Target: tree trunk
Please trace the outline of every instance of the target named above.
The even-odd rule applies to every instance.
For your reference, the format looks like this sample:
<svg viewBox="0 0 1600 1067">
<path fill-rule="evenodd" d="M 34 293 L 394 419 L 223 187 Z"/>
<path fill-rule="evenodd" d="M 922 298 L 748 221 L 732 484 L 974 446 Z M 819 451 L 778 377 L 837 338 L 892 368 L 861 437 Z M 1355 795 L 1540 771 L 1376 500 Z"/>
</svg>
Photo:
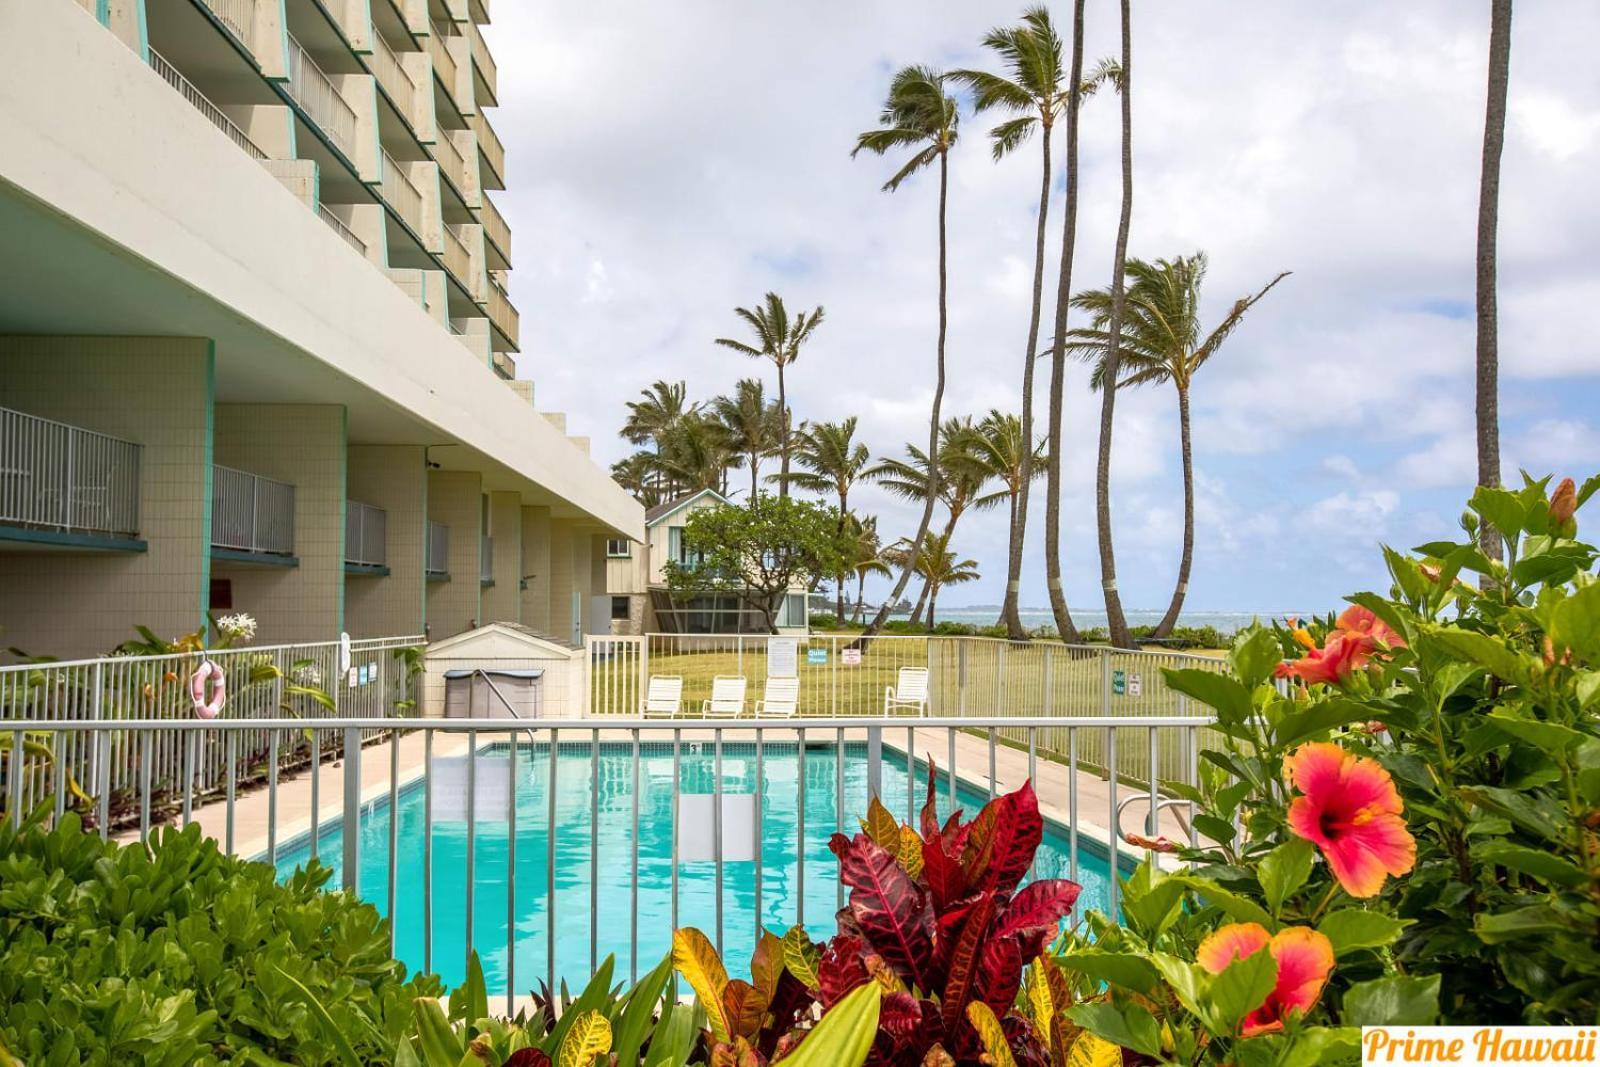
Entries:
<svg viewBox="0 0 1600 1067">
<path fill-rule="evenodd" d="M 754 502 L 758 493 L 758 462 L 756 453 L 753 450 L 750 454 L 751 484 L 751 493 L 750 500 Z"/>
<path fill-rule="evenodd" d="M 789 494 L 790 452 L 789 415 L 786 400 L 784 365 L 780 360 L 777 364 L 778 380 L 778 401 L 780 412 L 780 474 L 779 491 L 780 499 L 787 499 Z"/>
<path fill-rule="evenodd" d="M 1048 416 L 1047 496 L 1045 530 L 1045 556 L 1048 594 L 1059 638 L 1068 643 L 1078 643 L 1082 640 L 1068 609 L 1062 582 L 1060 517 L 1062 490 L 1062 431 L 1067 319 L 1071 296 L 1078 199 L 1078 141 L 1083 59 L 1084 0 L 1075 0 L 1068 108 L 1066 113 L 1065 194 L 1062 244 L 1052 342 Z"/>
<path fill-rule="evenodd" d="M 1187 389 L 1180 387 L 1178 392 L 1180 427 L 1180 446 L 1184 496 L 1184 525 L 1182 549 L 1176 587 L 1167 611 L 1150 636 L 1160 639 L 1169 637 L 1176 625 L 1186 594 L 1188 581 L 1191 571 L 1194 541 L 1194 497 L 1189 398 Z"/>
<path fill-rule="evenodd" d="M 1113 262 L 1112 299 L 1102 397 L 1096 477 L 1096 515 L 1102 586 L 1108 620 L 1110 642 L 1114 647 L 1133 648 L 1133 640 L 1124 616 L 1116 579 L 1110 499 L 1110 467 L 1122 324 L 1125 302 L 1125 265 L 1132 206 L 1131 53 L 1131 0 L 1121 0 L 1122 69 L 1120 98 L 1122 122 L 1122 201 Z"/>
<path fill-rule="evenodd" d="M 1020 491 L 1015 495 L 1011 521 L 1006 594 L 1001 618 L 1012 640 L 1025 640 L 1028 636 L 1019 617 L 1020 578 L 1026 533 L 1028 500 L 1033 473 L 1033 390 L 1042 306 L 1048 217 L 1052 172 L 1051 147 L 1051 116 L 1043 116 L 1042 121 L 1042 175 L 1036 239 L 1032 302 L 1024 362 L 1021 399 L 1021 426 L 1023 441 Z"/>
<path fill-rule="evenodd" d="M 1486 116 L 1483 139 L 1476 258 L 1476 422 L 1478 485 L 1498 488 L 1501 483 L 1498 414 L 1497 271 L 1497 232 L 1499 187 L 1509 76 L 1512 0 L 1491 0 L 1491 32 L 1489 52 Z M 1502 558 L 1502 534 L 1485 521 L 1479 534 L 1484 555 L 1497 560 Z"/>
<path fill-rule="evenodd" d="M 853 621 L 859 622 L 864 612 L 864 595 L 865 571 L 858 572 L 858 586 L 857 599 L 852 616 Z"/>
<path fill-rule="evenodd" d="M 901 597 L 920 560 L 922 545 L 928 532 L 938 495 L 932 491 L 936 483 L 941 409 L 945 386 L 945 357 L 947 326 L 947 241 L 948 152 L 941 149 L 938 219 L 938 320 L 936 362 L 936 384 L 930 412 L 930 434 L 927 454 L 929 467 L 930 485 L 922 516 L 903 570 L 893 589 L 863 634 L 861 641 L 875 636 L 881 629 L 893 606 Z"/>
<path fill-rule="evenodd" d="M 935 626 L 936 604 L 938 592 L 936 588 L 932 588 L 928 601 L 927 629 L 932 632 Z"/>
<path fill-rule="evenodd" d="M 920 624 L 929 599 L 929 583 L 924 582 L 909 620 L 913 627 Z"/>
</svg>

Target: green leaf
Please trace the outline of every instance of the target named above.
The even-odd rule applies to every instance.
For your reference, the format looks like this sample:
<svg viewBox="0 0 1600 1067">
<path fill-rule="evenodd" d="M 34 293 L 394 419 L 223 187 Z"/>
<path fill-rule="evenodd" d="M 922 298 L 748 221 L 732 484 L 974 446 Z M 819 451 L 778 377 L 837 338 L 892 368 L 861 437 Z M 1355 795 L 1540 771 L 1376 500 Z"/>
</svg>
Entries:
<svg viewBox="0 0 1600 1067">
<path fill-rule="evenodd" d="M 1148 995 L 1154 990 L 1159 980 L 1159 975 L 1152 963 L 1145 957 L 1131 953 L 1120 953 L 1096 950 L 1083 950 L 1056 958 L 1062 968 L 1078 972 L 1093 980 Z"/>
<path fill-rule="evenodd" d="M 1480 938 L 1487 944 L 1496 944 L 1528 937 L 1545 938 L 1548 934 L 1563 932 L 1569 929 L 1569 923 L 1553 908 L 1546 904 L 1536 904 L 1493 914 L 1480 914 L 1475 918 L 1474 927 Z"/>
<path fill-rule="evenodd" d="M 673 970 L 672 958 L 670 952 L 652 971 L 648 973 L 630 993 L 617 1021 L 613 1048 L 619 1064 L 632 1064 L 638 1062 L 638 1051 L 649 1034 L 654 1015 Z"/>
<path fill-rule="evenodd" d="M 334 1021 L 318 998 L 302 983 L 280 967 L 279 974 L 299 993 L 301 998 L 317 1020 L 325 1038 L 332 1047 L 345 1067 L 362 1067 L 362 1062 L 343 1031 Z"/>
<path fill-rule="evenodd" d="M 1243 959 L 1236 959 L 1211 980 L 1210 999 L 1218 1031 L 1232 1033 L 1249 1013 L 1262 1005 L 1275 987 L 1278 972 L 1277 963 L 1269 950 L 1262 949 Z"/>
<path fill-rule="evenodd" d="M 1292 711 L 1279 720 L 1275 730 L 1277 744 L 1286 749 L 1302 741 L 1318 737 L 1330 730 L 1353 723 L 1370 721 L 1376 716 L 1371 706 L 1342 698 L 1334 698 L 1315 703 L 1301 710 Z"/>
<path fill-rule="evenodd" d="M 1426 602 L 1433 588 L 1432 584 L 1421 572 L 1415 561 L 1386 545 L 1381 547 L 1389 571 L 1406 599 L 1413 602 Z"/>
<path fill-rule="evenodd" d="M 1198 966 L 1165 953 L 1157 952 L 1151 955 L 1152 962 L 1184 1007 L 1202 1020 L 1211 1020 L 1210 993 L 1211 976 Z"/>
<path fill-rule="evenodd" d="M 1159 1057 L 1161 1053 L 1159 1027 L 1149 1012 L 1136 1004 L 1121 1009 L 1109 1001 L 1094 1001 L 1075 1004 L 1066 1014 L 1077 1025 L 1103 1039 L 1147 1056 Z"/>
<path fill-rule="evenodd" d="M 1371 1026 L 1394 1025 L 1430 1025 L 1437 1020 L 1440 976 L 1436 974 L 1424 977 L 1394 976 L 1377 979 L 1352 986 L 1345 994 L 1343 1002 L 1343 1021 L 1350 1025 Z"/>
<path fill-rule="evenodd" d="M 1578 747 L 1589 739 L 1587 735 L 1564 725 L 1520 716 L 1508 707 L 1498 707 L 1489 712 L 1487 718 L 1511 739 L 1526 741 L 1546 752 L 1557 755 Z"/>
<path fill-rule="evenodd" d="M 1506 539 L 1514 542 L 1523 531 L 1527 516 L 1527 510 L 1516 494 L 1500 488 L 1479 486 L 1470 499 L 1470 507 L 1496 528 Z"/>
<path fill-rule="evenodd" d="M 1304 885 L 1310 874 L 1315 854 L 1315 846 L 1305 839 L 1294 837 L 1275 848 L 1259 862 L 1257 875 L 1271 912 L 1276 916 L 1281 912 L 1283 903 L 1297 892 Z"/>
<path fill-rule="evenodd" d="M 1355 908 L 1344 908 L 1326 915 L 1317 928 L 1331 943 L 1337 957 L 1360 950 L 1381 948 L 1392 944 L 1409 923 L 1381 912 Z"/>
<path fill-rule="evenodd" d="M 1236 637 L 1229 654 L 1229 659 L 1235 673 L 1246 688 L 1252 689 L 1270 679 L 1283 657 L 1277 636 L 1270 630 L 1257 626 L 1252 626 Z"/>
<path fill-rule="evenodd" d="M 827 1011 L 819 1023 L 782 1062 L 790 1067 L 861 1067 L 870 1053 L 877 1034 L 882 988 L 877 982 L 870 981 L 857 988 Z"/>
<path fill-rule="evenodd" d="M 698 1038 L 694 1009 L 686 1004 L 675 1004 L 656 1026 L 642 1067 L 682 1067 L 686 1062 Z"/>
<path fill-rule="evenodd" d="M 1220 843 L 1230 843 L 1236 835 L 1236 829 L 1231 821 L 1206 813 L 1197 813 L 1194 819 L 1194 827 L 1204 836 Z"/>
<path fill-rule="evenodd" d="M 1531 667 L 1535 661 L 1509 647 L 1503 642 L 1477 632 L 1451 627 L 1433 627 L 1427 632 L 1431 639 L 1445 646 L 1450 653 L 1479 664 L 1501 679 L 1514 682 L 1525 681 L 1529 676 Z"/>
<path fill-rule="evenodd" d="M 1484 863 L 1499 866 L 1530 875 L 1545 882 L 1574 887 L 1586 883 L 1588 879 L 1584 872 L 1570 861 L 1550 852 L 1533 849 L 1502 840 L 1487 840 L 1476 843 L 1471 851 L 1474 858 Z"/>
<path fill-rule="evenodd" d="M 450 1025 L 437 1001 L 429 998 L 418 998 L 412 1006 L 416 1020 L 418 1038 L 422 1049 L 422 1056 L 429 1067 L 454 1067 L 461 1059 L 465 1052 L 462 1042 Z"/>
<path fill-rule="evenodd" d="M 1600 659 L 1600 582 L 1593 582 L 1579 588 L 1554 608 L 1549 633 L 1550 638 L 1558 649 L 1571 648 L 1580 658 L 1592 663 Z"/>
<path fill-rule="evenodd" d="M 1554 817 L 1548 802 L 1536 800 L 1527 795 L 1508 789 L 1484 786 L 1463 786 L 1458 789 L 1459 795 L 1481 808 L 1504 816 L 1523 829 L 1552 841 L 1561 841 L 1563 836 L 1560 826 Z"/>
<path fill-rule="evenodd" d="M 1173 879 L 1181 882 L 1200 897 L 1203 903 L 1215 907 L 1236 921 L 1257 923 L 1270 930 L 1277 926 L 1270 914 L 1257 903 L 1202 876 L 1194 875 L 1174 875 Z"/>
<path fill-rule="evenodd" d="M 1210 670 L 1162 668 L 1169 688 L 1193 698 L 1216 710 L 1221 721 L 1238 724 L 1245 721 L 1251 713 L 1251 691 L 1234 678 Z"/>
</svg>

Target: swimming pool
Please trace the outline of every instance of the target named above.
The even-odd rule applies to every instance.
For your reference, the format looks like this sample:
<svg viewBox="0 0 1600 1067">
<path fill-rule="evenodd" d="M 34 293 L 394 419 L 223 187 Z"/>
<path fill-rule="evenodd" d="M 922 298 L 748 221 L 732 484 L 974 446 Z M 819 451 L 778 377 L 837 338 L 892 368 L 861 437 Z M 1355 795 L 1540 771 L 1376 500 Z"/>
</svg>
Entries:
<svg viewBox="0 0 1600 1067">
<path fill-rule="evenodd" d="M 590 742 L 561 742 L 556 755 L 555 975 L 580 985 L 591 971 L 591 936 L 598 959 L 614 953 L 619 977 L 650 969 L 670 948 L 672 924 L 672 851 L 673 745 L 661 742 L 641 743 L 639 774 L 638 945 L 631 942 L 633 789 L 632 744 L 601 742 L 597 761 Z M 804 775 L 804 919 L 814 938 L 831 935 L 838 901 L 837 861 L 826 845 L 841 818 L 846 834 L 854 834 L 868 799 L 867 745 L 847 742 L 843 750 L 844 811 L 837 811 L 838 745 L 807 742 L 803 762 L 792 742 L 763 744 L 760 919 L 763 925 L 780 933 L 796 923 L 800 884 L 797 861 L 799 779 Z M 548 799 L 551 788 L 549 744 L 521 744 L 517 748 L 515 890 L 508 909 L 508 823 L 478 820 L 474 838 L 472 946 L 478 951 L 491 992 L 506 991 L 508 911 L 515 914 L 515 991 L 526 991 L 548 975 Z M 466 823 L 442 820 L 436 809 L 432 837 L 432 968 L 451 986 L 463 979 L 466 954 Z M 396 955 L 412 969 L 424 968 L 424 791 L 418 781 L 400 791 L 396 901 Z M 756 937 L 756 862 L 723 860 L 723 951 L 733 975 L 744 973 Z M 388 893 L 390 807 L 386 796 L 362 812 L 358 892 L 384 912 Z M 716 938 L 716 862 L 681 860 L 678 865 L 678 926 L 696 926 Z M 1080 836 L 1078 850 L 1079 909 L 1106 908 L 1108 863 L 1102 846 Z M 677 777 L 683 794 L 712 793 L 716 771 L 712 742 L 683 742 Z M 754 792 L 756 767 L 753 743 L 723 743 L 722 787 L 725 794 Z M 1070 844 L 1064 831 L 1048 822 L 1033 877 L 1068 877 Z M 885 748 L 881 798 L 898 817 L 905 818 L 908 786 L 905 756 Z M 342 822 L 320 827 L 317 857 L 340 874 Z M 276 867 L 282 877 L 311 858 L 309 834 L 280 848 Z M 486 777 L 496 760 L 504 770 L 510 747 L 504 742 L 479 748 L 478 768 Z M 958 782 L 959 801 L 970 818 L 988 795 Z M 597 853 L 591 857 L 591 808 L 597 788 Z M 942 818 L 949 814 L 948 790 L 941 774 L 938 807 Z M 925 789 L 925 765 L 918 761 L 917 805 Z M 597 910 L 591 909 L 591 882 L 598 874 Z"/>
</svg>

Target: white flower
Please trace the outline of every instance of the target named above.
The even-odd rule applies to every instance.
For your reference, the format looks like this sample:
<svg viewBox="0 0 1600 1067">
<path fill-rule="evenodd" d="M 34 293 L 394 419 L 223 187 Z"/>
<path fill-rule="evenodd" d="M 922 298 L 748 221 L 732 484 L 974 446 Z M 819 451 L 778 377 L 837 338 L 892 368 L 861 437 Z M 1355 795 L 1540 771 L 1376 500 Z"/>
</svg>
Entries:
<svg viewBox="0 0 1600 1067">
<path fill-rule="evenodd" d="M 221 617 L 217 623 L 218 630 L 229 639 L 248 641 L 254 638 L 257 628 L 256 620 L 250 615 L 245 612 Z"/>
</svg>

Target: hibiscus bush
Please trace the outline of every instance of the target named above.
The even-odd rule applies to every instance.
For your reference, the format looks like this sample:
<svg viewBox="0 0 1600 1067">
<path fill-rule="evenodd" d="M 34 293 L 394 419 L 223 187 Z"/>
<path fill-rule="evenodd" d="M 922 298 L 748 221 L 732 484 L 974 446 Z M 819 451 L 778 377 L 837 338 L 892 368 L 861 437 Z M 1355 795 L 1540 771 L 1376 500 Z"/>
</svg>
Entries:
<svg viewBox="0 0 1600 1067">
<path fill-rule="evenodd" d="M 1248 630 L 1231 649 L 1228 674 L 1169 670 L 1168 683 L 1214 709 L 1220 743 L 1204 753 L 1199 784 L 1164 783 L 1164 792 L 1194 802 L 1201 846 L 1189 850 L 1159 839 L 1145 844 L 1189 864 L 1160 869 L 1152 860 L 1126 883 L 1121 924 L 1096 914 L 1056 955 L 1078 998 L 1068 1017 L 1149 1061 L 1299 1064 L 1355 1060 L 1359 1025 L 1502 1022 L 1592 1024 L 1600 1012 L 1600 598 L 1596 548 L 1577 539 L 1577 511 L 1600 487 L 1597 477 L 1581 487 L 1527 479 L 1519 490 L 1479 489 L 1462 519 L 1463 538 L 1385 554 L 1393 584 L 1387 594 L 1357 593 L 1343 614 L 1304 627 Z M 1486 524 L 1504 539 L 1503 562 L 1480 548 Z"/>
</svg>

